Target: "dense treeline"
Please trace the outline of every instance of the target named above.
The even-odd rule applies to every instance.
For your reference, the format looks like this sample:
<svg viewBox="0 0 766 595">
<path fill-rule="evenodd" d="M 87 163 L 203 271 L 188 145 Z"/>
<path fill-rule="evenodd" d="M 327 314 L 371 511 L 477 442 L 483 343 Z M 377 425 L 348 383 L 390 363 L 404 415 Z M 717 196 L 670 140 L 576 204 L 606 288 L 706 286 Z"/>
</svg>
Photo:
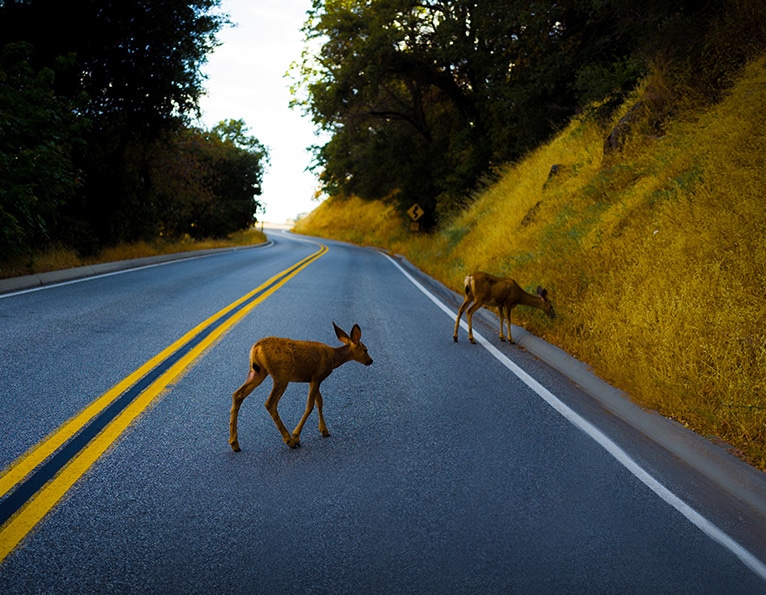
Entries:
<svg viewBox="0 0 766 595">
<path fill-rule="evenodd" d="M 93 252 L 106 245 L 165 236 L 216 237 L 247 227 L 255 221 L 267 151 L 256 139 L 249 136 L 243 121 L 224 122 L 209 132 L 191 126 L 203 88 L 200 67 L 216 44 L 216 34 L 227 21 L 217 10 L 220 0 L 69 0 L 0 0 L 0 259 L 29 253 L 54 243 L 75 248 L 82 253 Z"/>
<path fill-rule="evenodd" d="M 575 115 L 587 110 L 604 122 L 647 73 L 661 69 L 668 88 L 658 90 L 652 108 L 657 111 L 656 126 L 673 110 L 673 91 L 681 89 L 714 100 L 733 72 L 764 45 L 764 9 L 761 0 L 725 0 L 702 2 L 691 0 L 575 0 L 564 2 L 489 0 L 315 0 L 304 30 L 309 42 L 322 44 L 317 56 L 307 52 L 295 75 L 303 95 L 297 101 L 331 137 L 325 145 L 315 148 L 315 165 L 326 193 L 394 201 L 403 211 L 416 201 L 431 215 L 423 220 L 429 226 L 464 206 L 472 191 L 500 164 L 512 161 L 544 142 Z"/>
</svg>

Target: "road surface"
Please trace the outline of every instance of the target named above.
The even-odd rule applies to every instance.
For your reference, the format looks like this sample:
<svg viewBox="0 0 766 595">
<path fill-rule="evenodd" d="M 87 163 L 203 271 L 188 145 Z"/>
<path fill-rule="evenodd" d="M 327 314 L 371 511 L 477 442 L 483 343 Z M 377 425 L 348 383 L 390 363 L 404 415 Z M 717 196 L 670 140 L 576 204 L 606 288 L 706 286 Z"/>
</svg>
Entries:
<svg viewBox="0 0 766 595">
<path fill-rule="evenodd" d="M 0 297 L 0 483 L 0 593 L 559 593 L 564 592 L 747 593 L 766 592 L 766 523 L 763 516 L 603 408 L 563 375 L 518 346 L 502 344 L 478 316 L 474 329 L 488 340 L 482 345 L 451 341 L 458 297 L 405 264 L 374 250 L 274 232 L 270 245 L 137 269 Z M 243 404 L 239 420 L 240 454 L 227 445 L 231 394 L 246 378 L 250 344 L 270 334 L 338 345 L 331 322 L 349 331 L 357 322 L 375 364 L 367 368 L 350 361 L 322 383 L 329 439 L 318 434 L 314 413 L 303 431 L 300 450 L 286 447 L 263 405 L 272 383 L 268 379 Z M 280 404 L 281 417 L 291 429 L 303 413 L 308 385 L 291 383 Z"/>
</svg>

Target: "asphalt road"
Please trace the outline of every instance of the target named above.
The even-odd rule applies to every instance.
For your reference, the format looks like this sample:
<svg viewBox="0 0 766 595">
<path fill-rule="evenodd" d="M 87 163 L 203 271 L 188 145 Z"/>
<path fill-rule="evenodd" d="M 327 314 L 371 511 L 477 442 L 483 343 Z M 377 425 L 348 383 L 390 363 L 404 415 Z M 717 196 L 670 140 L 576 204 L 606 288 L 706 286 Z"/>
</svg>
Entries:
<svg viewBox="0 0 766 595">
<path fill-rule="evenodd" d="M 491 347 L 452 341 L 452 320 L 423 290 L 455 311 L 458 297 L 410 268 L 374 250 L 321 241 L 330 250 L 321 254 L 317 243 L 275 232 L 270 246 L 206 256 L 0 297 L 0 464 L 7 478 L 23 456 L 158 354 L 170 354 L 168 347 L 244 296 L 251 295 L 248 314 L 222 325 L 200 356 L 185 363 L 158 390 L 124 431 L 90 432 L 109 443 L 59 499 L 45 494 L 45 484 L 30 491 L 0 529 L 0 546 L 21 530 L 8 528 L 29 509 L 49 503 L 50 510 L 27 529 L 0 564 L 1 593 L 605 593 L 753 593 L 766 591 L 766 521 L 761 513 L 605 409 L 564 375 L 522 348 L 501 343 L 480 320 L 475 326 Z M 318 434 L 315 413 L 304 428 L 301 449 L 287 448 L 263 405 L 272 383 L 268 380 L 243 403 L 239 424 L 240 454 L 228 448 L 230 393 L 245 380 L 249 346 L 268 334 L 337 344 L 332 321 L 348 331 L 357 322 L 374 363 L 370 368 L 351 362 L 336 370 L 322 385 L 329 439 Z M 304 412 L 307 384 L 291 384 L 280 404 L 281 417 L 291 429 Z M 15 484 L 0 500 L 0 512 L 22 488 Z"/>
</svg>

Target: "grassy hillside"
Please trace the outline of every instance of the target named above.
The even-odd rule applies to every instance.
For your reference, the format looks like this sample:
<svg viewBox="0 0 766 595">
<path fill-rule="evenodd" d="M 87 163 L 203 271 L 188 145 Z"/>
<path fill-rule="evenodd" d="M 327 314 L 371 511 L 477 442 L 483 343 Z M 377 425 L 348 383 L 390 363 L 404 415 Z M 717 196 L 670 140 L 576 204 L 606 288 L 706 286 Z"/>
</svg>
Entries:
<svg viewBox="0 0 766 595">
<path fill-rule="evenodd" d="M 334 198 L 323 203 L 295 227 L 298 232 L 380 246 L 402 254 L 425 271 L 459 292 L 465 275 L 477 269 L 514 278 L 529 290 L 539 284 L 549 289 L 559 317 L 551 322 L 539 312 L 518 308 L 513 320 L 591 365 L 600 376 L 625 390 L 635 401 L 675 419 L 703 435 L 725 440 L 757 468 L 766 468 L 766 86 L 766 57 L 751 64 L 722 102 L 708 108 L 676 107 L 674 120 L 666 122 L 660 135 L 635 126 L 621 152 L 604 156 L 604 141 L 609 131 L 586 119 L 574 122 L 548 144 L 505 170 L 500 180 L 477 196 L 471 207 L 432 235 L 412 234 L 395 212 L 384 204 Z M 648 84 L 627 103 L 615 121 L 648 94 Z M 445 322 L 445 337 L 452 328 Z"/>
</svg>

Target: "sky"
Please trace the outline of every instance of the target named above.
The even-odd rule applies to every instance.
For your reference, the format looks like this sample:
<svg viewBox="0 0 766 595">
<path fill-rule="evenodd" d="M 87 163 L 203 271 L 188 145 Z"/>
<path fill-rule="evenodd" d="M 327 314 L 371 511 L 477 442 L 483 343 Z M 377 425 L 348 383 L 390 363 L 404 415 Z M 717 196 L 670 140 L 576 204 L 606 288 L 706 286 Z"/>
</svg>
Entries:
<svg viewBox="0 0 766 595">
<path fill-rule="evenodd" d="M 222 45 L 209 55 L 202 71 L 207 77 L 205 84 L 206 93 L 200 100 L 202 115 L 200 125 L 208 130 L 222 120 L 241 119 L 245 121 L 250 136 L 254 136 L 269 149 L 270 163 L 264 176 L 263 194 L 258 198 L 267 211 L 258 215 L 259 222 L 282 223 L 317 207 L 319 203 L 313 198 L 318 186 L 315 176 L 306 170 L 312 159 L 306 147 L 326 142 L 314 135 L 314 128 L 309 117 L 302 116 L 300 109 L 290 109 L 289 79 L 285 76 L 291 63 L 300 60 L 303 44 L 302 28 L 312 0 L 222 0 L 221 11 L 228 13 L 235 26 L 222 29 L 217 36 Z"/>
</svg>

